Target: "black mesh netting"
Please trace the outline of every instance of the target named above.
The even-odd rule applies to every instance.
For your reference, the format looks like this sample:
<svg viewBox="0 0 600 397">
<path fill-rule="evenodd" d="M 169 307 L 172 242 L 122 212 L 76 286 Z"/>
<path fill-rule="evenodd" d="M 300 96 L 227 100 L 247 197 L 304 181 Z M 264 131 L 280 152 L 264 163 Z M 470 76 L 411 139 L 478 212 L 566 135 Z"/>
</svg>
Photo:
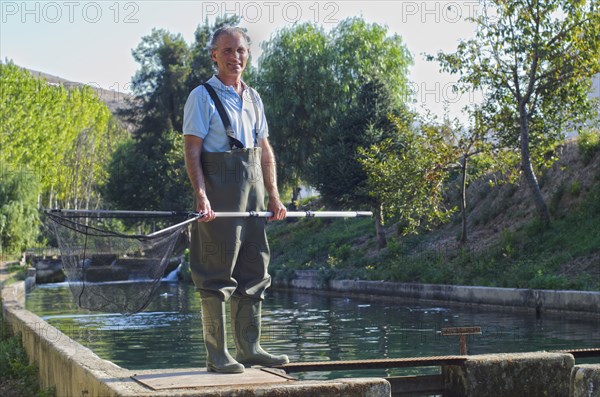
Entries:
<svg viewBox="0 0 600 397">
<path fill-rule="evenodd" d="M 61 253 L 62 265 L 75 301 L 78 306 L 92 311 L 113 312 L 132 314 L 143 310 L 150 302 L 160 283 L 175 245 L 185 227 L 195 219 L 192 214 L 181 214 L 175 213 L 163 215 L 136 213 L 132 214 L 112 212 L 67 212 L 52 210 L 46 212 L 51 227 L 55 234 Z M 150 234 L 128 234 L 115 231 L 116 225 L 123 225 L 114 221 L 122 217 L 128 225 L 143 224 L 160 224 L 163 228 Z"/>
</svg>

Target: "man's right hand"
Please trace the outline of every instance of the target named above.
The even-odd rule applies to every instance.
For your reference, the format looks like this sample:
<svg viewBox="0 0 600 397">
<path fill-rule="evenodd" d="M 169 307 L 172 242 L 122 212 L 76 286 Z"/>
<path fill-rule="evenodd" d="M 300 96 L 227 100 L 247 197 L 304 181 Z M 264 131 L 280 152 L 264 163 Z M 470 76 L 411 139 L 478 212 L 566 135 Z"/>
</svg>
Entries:
<svg viewBox="0 0 600 397">
<path fill-rule="evenodd" d="M 209 222 L 215 219 L 216 215 L 212 210 L 210 203 L 206 195 L 204 177 L 203 177 L 201 157 L 201 151 L 203 144 L 203 139 L 193 135 L 184 135 L 185 155 L 185 162 L 186 170 L 196 196 L 196 212 L 205 215 L 197 219 L 200 222 Z"/>
<path fill-rule="evenodd" d="M 208 198 L 204 196 L 205 197 L 198 197 L 197 200 L 196 211 L 199 213 L 204 215 L 197 220 L 200 222 L 209 222 L 215 219 L 216 216 L 214 212 L 211 208 Z"/>
</svg>

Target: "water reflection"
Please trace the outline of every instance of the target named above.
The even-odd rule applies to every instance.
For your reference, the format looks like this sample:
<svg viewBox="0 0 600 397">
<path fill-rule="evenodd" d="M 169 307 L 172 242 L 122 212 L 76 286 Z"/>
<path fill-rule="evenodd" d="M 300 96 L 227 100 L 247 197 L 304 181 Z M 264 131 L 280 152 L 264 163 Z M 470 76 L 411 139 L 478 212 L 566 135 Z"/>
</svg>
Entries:
<svg viewBox="0 0 600 397">
<path fill-rule="evenodd" d="M 288 353 L 292 362 L 407 357 L 418 356 L 458 354 L 458 339 L 440 335 L 443 327 L 481 326 L 483 334 L 468 337 L 469 353 L 514 352 L 593 347 L 600 347 L 600 318 L 555 316 L 547 315 L 537 318 L 531 314 L 504 312 L 493 312 L 488 309 L 426 306 L 417 302 L 406 301 L 401 304 L 390 302 L 369 302 L 364 300 L 290 291 L 282 292 L 271 291 L 267 296 L 263 311 L 263 328 L 262 343 L 275 354 Z M 75 307 L 67 284 L 41 285 L 28 295 L 27 307 L 73 339 L 90 348 L 101 357 L 128 369 L 144 369 L 202 367 L 205 359 L 201 328 L 199 297 L 193 286 L 163 282 L 156 297 L 144 312 L 129 316 L 87 312 Z M 384 376 L 432 372 L 432 369 L 413 369 L 364 371 L 360 373 L 308 372 L 299 376 L 306 379 L 322 379 L 346 376 Z M 229 334 L 232 351 L 234 345 Z"/>
</svg>

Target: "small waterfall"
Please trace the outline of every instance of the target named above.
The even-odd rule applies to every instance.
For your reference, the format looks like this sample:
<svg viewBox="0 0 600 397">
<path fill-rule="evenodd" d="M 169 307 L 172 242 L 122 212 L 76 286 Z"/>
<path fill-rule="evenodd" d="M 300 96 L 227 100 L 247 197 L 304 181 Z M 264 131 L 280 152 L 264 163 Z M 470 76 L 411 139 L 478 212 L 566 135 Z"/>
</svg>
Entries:
<svg viewBox="0 0 600 397">
<path fill-rule="evenodd" d="M 178 280 L 178 274 L 182 265 L 181 263 L 180 263 L 177 268 L 172 271 L 166 276 L 161 279 L 161 281 L 168 282 L 177 282 Z"/>
</svg>

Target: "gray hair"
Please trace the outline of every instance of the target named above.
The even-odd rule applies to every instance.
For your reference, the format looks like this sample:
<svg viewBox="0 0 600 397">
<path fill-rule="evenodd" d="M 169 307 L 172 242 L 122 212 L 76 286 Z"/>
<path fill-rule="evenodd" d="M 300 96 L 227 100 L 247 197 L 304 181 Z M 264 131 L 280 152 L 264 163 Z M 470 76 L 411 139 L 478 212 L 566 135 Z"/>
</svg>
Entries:
<svg viewBox="0 0 600 397">
<path fill-rule="evenodd" d="M 240 34 L 245 40 L 250 47 L 251 40 L 247 33 L 246 29 L 236 26 L 224 26 L 217 29 L 213 34 L 209 45 L 209 49 L 212 50 L 216 49 L 217 43 L 219 37 L 225 34 L 231 35 L 236 34 Z"/>
</svg>

